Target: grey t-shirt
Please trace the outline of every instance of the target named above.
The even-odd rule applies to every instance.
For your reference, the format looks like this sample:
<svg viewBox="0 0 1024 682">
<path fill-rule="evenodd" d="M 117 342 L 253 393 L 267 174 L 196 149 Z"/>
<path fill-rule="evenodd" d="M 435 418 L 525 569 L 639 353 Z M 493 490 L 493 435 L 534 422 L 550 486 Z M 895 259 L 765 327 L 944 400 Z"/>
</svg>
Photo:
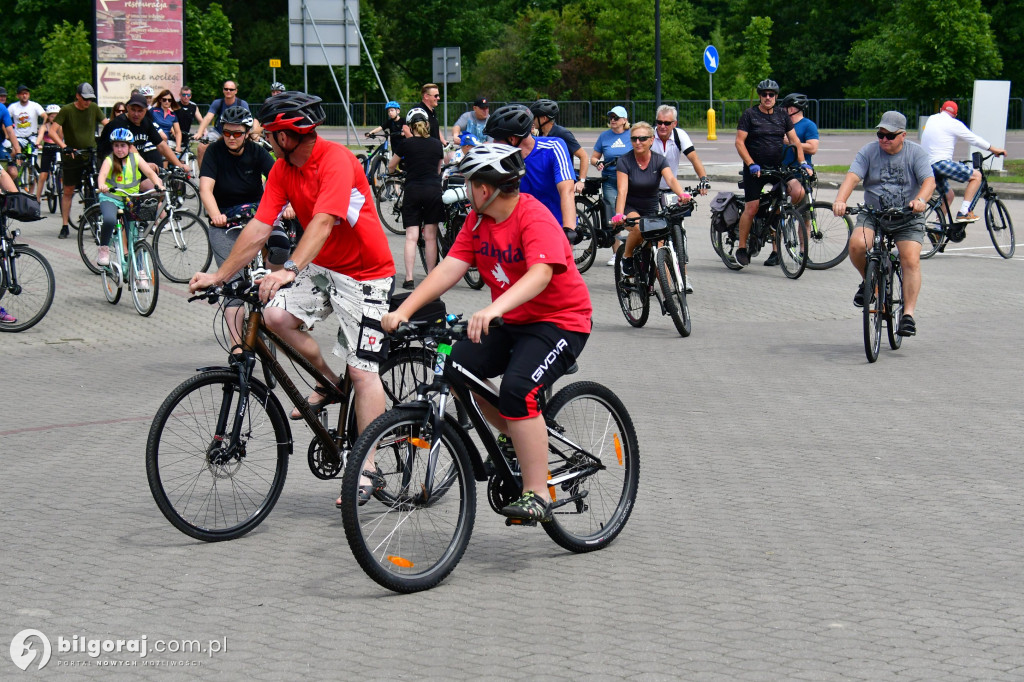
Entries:
<svg viewBox="0 0 1024 682">
<path fill-rule="evenodd" d="M 929 177 L 933 177 L 933 172 L 927 154 L 921 146 L 916 143 L 905 140 L 902 150 L 895 154 L 889 154 L 883 151 L 877 142 L 872 142 L 864 146 L 857 154 L 849 170 L 863 180 L 865 194 L 864 201 L 869 207 L 885 209 L 906 207 L 912 199 L 916 197 L 922 183 Z"/>
</svg>

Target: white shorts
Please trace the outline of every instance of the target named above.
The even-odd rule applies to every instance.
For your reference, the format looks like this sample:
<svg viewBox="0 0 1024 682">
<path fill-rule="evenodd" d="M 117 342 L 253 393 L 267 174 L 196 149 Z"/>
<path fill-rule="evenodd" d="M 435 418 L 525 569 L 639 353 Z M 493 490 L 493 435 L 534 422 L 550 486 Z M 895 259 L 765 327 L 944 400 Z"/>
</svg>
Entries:
<svg viewBox="0 0 1024 682">
<path fill-rule="evenodd" d="M 222 137 L 222 133 L 214 128 L 209 128 L 205 131 L 204 135 L 209 141 L 210 144 L 217 141 Z"/>
<path fill-rule="evenodd" d="M 378 362 L 357 356 L 365 317 L 378 322 L 388 311 L 390 298 L 394 283 L 394 277 L 360 281 L 311 263 L 300 272 L 290 287 L 279 290 L 267 307 L 282 308 L 301 321 L 301 330 L 311 330 L 316 322 L 324 320 L 333 311 L 339 319 L 340 324 L 333 354 L 346 359 L 346 364 L 354 368 L 374 372 L 378 372 Z"/>
</svg>

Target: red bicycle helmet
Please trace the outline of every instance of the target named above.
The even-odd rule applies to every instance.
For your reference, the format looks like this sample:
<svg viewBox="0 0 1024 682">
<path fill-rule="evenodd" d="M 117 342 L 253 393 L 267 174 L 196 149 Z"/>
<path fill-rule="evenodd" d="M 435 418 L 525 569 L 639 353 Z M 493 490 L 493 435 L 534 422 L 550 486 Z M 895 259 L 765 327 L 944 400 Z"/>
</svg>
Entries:
<svg viewBox="0 0 1024 682">
<path fill-rule="evenodd" d="M 271 132 L 288 130 L 301 134 L 307 134 L 312 132 L 325 120 L 326 116 L 319 97 L 298 91 L 286 91 L 267 98 L 259 111 L 259 120 L 264 129 Z"/>
</svg>

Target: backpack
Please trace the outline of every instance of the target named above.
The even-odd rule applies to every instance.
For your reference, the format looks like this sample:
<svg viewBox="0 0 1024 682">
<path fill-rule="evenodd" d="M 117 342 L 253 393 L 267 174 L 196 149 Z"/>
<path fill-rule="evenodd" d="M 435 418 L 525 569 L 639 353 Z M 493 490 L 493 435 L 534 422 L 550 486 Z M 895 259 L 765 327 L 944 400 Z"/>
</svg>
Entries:
<svg viewBox="0 0 1024 682">
<path fill-rule="evenodd" d="M 732 192 L 723 191 L 718 193 L 710 203 L 710 208 L 712 213 L 711 226 L 716 232 L 726 232 L 737 226 L 744 207 L 738 195 Z"/>
</svg>

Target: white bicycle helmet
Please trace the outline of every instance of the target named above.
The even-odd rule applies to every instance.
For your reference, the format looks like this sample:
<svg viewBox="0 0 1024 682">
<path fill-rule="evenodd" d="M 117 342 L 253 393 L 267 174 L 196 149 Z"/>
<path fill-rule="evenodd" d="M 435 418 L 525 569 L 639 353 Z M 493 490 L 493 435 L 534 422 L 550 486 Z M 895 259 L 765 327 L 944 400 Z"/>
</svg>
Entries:
<svg viewBox="0 0 1024 682">
<path fill-rule="evenodd" d="M 59 113 L 61 108 L 58 104 L 50 104 L 45 107 L 45 113 L 48 114 L 55 113 Z"/>
<path fill-rule="evenodd" d="M 505 144 L 496 143 L 477 146 L 469 150 L 459 164 L 457 169 L 468 180 L 482 181 L 496 186 L 503 191 L 515 189 L 520 178 L 524 176 L 526 171 L 521 152 L 518 148 Z"/>
<path fill-rule="evenodd" d="M 148 86 L 142 86 L 139 90 L 140 94 L 146 97 L 153 97 L 155 93 L 152 87 L 147 85 Z"/>
<path fill-rule="evenodd" d="M 429 122 L 429 115 L 424 109 L 417 107 L 409 111 L 406 116 L 406 123 L 410 126 L 417 121 Z"/>
</svg>

